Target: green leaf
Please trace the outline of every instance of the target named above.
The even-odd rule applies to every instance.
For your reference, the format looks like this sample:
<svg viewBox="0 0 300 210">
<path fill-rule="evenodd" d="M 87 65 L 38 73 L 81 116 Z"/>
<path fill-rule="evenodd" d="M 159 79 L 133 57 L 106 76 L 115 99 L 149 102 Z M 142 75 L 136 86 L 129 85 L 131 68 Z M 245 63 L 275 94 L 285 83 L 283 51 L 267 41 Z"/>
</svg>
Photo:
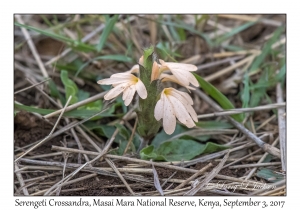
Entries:
<svg viewBox="0 0 300 210">
<path fill-rule="evenodd" d="M 234 109 L 235 107 L 233 105 L 226 96 L 225 96 L 216 88 L 211 84 L 198 75 L 194 73 L 193 73 L 202 89 L 208 94 L 215 100 L 216 100 L 223 109 Z M 240 122 L 243 120 L 242 114 L 231 115 L 234 119 Z"/>
<path fill-rule="evenodd" d="M 175 136 L 188 130 L 184 127 L 179 124 L 176 124 L 176 127 L 174 132 L 170 135 L 166 134 L 164 130 L 162 128 L 161 132 L 156 135 L 151 144 L 152 145 L 156 148 L 162 143 L 168 140 L 174 136 Z"/>
<path fill-rule="evenodd" d="M 247 108 L 249 107 L 250 95 L 249 80 L 249 75 L 247 74 L 245 74 L 243 82 L 244 86 L 244 87 L 241 94 L 242 106 L 243 108 Z"/>
<path fill-rule="evenodd" d="M 157 20 L 156 22 L 157 22 L 161 24 L 172 26 L 173 26 L 177 28 L 181 28 L 186 30 L 190 32 L 198 35 L 204 39 L 209 46 L 213 46 L 214 44 L 209 37 L 209 36 L 204 33 L 201 32 L 195 29 L 191 26 L 181 21 L 177 20 L 176 21 L 177 23 L 170 22 Z"/>
<path fill-rule="evenodd" d="M 272 46 L 278 39 L 282 32 L 284 28 L 285 27 L 280 27 L 278 28 L 277 28 L 272 37 L 272 38 L 269 39 L 264 46 L 260 55 L 256 57 L 256 58 L 250 67 L 248 72 L 247 74 L 246 72 L 243 82 L 244 86 L 244 88 L 242 91 L 241 97 L 243 105 L 242 107 L 244 108 L 248 108 L 249 106 L 249 101 L 253 99 L 250 98 L 249 78 L 248 74 L 249 73 L 252 72 L 258 69 L 263 63 L 268 54 L 270 54 L 272 51 Z M 255 100 L 257 101 L 258 97 L 257 96 Z"/>
<path fill-rule="evenodd" d="M 133 59 L 124 55 L 106 55 L 102 56 L 99 56 L 87 62 L 80 66 L 76 72 L 75 76 L 78 76 L 79 73 L 81 73 L 81 71 L 91 63 L 94 61 L 99 60 L 112 60 L 122 62 L 127 62 L 132 63 L 133 61 Z"/>
<path fill-rule="evenodd" d="M 84 119 L 90 117 L 100 111 L 96 110 L 88 110 L 84 109 L 86 110 L 75 110 L 69 111 L 64 113 L 63 116 L 66 116 L 71 117 Z M 37 108 L 29 106 L 18 104 L 15 103 L 14 105 L 15 109 L 19 110 L 23 110 L 28 112 L 37 113 L 44 115 L 50 114 L 51 113 L 58 110 L 49 109 L 45 109 Z M 104 117 L 112 117 L 116 115 L 109 113 L 109 110 L 97 116 Z"/>
<path fill-rule="evenodd" d="M 233 127 L 233 125 L 227 122 L 221 121 L 199 121 L 195 123 L 196 125 L 197 126 L 204 129 L 228 129 Z"/>
<path fill-rule="evenodd" d="M 85 99 L 89 98 L 90 94 L 91 93 L 82 90 L 78 90 L 77 94 L 78 100 L 79 101 L 85 100 Z"/>
<path fill-rule="evenodd" d="M 274 171 L 270 169 L 264 168 L 260 169 L 257 173 L 256 176 L 264 179 L 270 182 L 277 182 L 282 180 L 285 179 L 285 176 L 281 174 L 277 173 Z"/>
<path fill-rule="evenodd" d="M 117 150 L 113 150 L 112 154 L 121 155 L 123 155 L 125 149 L 128 143 L 128 141 L 130 137 L 130 132 L 123 126 L 119 124 L 116 124 L 116 126 L 100 125 L 94 122 L 88 122 L 84 124 L 87 128 L 94 131 L 101 136 L 106 136 L 109 140 L 117 128 L 119 131 L 114 140 L 114 142 L 118 144 L 118 148 Z M 138 147 L 140 143 L 140 142 L 136 135 L 135 135 L 132 142 L 131 141 L 130 150 L 135 152 Z"/>
<path fill-rule="evenodd" d="M 141 150 L 140 155 L 142 159 L 152 159 L 158 161 L 175 161 L 190 160 L 196 156 L 206 153 L 211 153 L 222 150 L 227 149 L 228 147 L 209 142 L 205 144 L 199 143 L 195 141 L 191 140 L 176 139 L 171 141 L 162 143 L 158 148 L 154 148 L 154 146 L 152 145 L 145 148 Z"/>
<path fill-rule="evenodd" d="M 100 52 L 104 46 L 107 39 L 113 28 L 115 24 L 118 19 L 118 16 L 120 15 L 114 15 L 113 17 L 108 20 L 101 36 L 100 37 L 99 43 L 98 43 L 97 47 L 97 51 Z"/>
<path fill-rule="evenodd" d="M 60 100 L 63 105 L 64 103 L 65 105 L 66 101 L 62 94 L 58 91 L 57 86 L 51 79 L 48 84 L 49 86 L 50 91 L 50 95 L 55 98 L 59 98 L 59 100 Z"/>
<path fill-rule="evenodd" d="M 232 36 L 233 36 L 250 27 L 256 23 L 257 22 L 248 22 L 242 25 L 232 29 L 232 30 L 227 33 L 226 33 L 220 37 L 216 39 L 216 44 L 218 45 L 226 40 Z"/>
<path fill-rule="evenodd" d="M 94 51 L 95 49 L 94 47 L 83 43 L 81 41 L 73 40 L 64 36 L 57 34 L 54 33 L 46 30 L 39 29 L 35 27 L 30 26 L 21 24 L 17 22 L 15 22 L 15 25 L 21 27 L 38 32 L 39 33 L 47 36 L 57 40 L 60 41 L 64 42 L 71 45 L 70 47 L 77 48 L 78 48 L 85 51 Z"/>
<path fill-rule="evenodd" d="M 78 90 L 77 86 L 73 81 L 68 78 L 68 72 L 64 70 L 62 70 L 61 73 L 61 78 L 63 85 L 64 83 L 66 98 L 67 101 L 69 97 L 72 96 L 72 100 L 71 98 L 70 104 L 74 104 L 74 103 L 78 102 L 78 98 L 77 96 Z"/>
<path fill-rule="evenodd" d="M 285 27 L 281 27 L 277 28 L 272 37 L 272 38 L 269 39 L 264 46 L 260 55 L 256 57 L 256 58 L 252 64 L 249 70 L 249 72 L 250 72 L 254 71 L 260 67 L 260 66 L 264 61 L 266 57 L 272 50 L 272 45 L 277 41 L 281 34 L 284 28 Z"/>
</svg>

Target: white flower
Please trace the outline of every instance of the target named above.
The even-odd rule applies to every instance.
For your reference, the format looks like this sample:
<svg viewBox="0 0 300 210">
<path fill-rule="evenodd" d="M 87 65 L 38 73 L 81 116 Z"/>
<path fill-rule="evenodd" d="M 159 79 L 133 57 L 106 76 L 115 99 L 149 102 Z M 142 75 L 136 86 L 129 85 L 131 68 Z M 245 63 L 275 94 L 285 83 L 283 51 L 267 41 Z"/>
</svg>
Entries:
<svg viewBox="0 0 300 210">
<path fill-rule="evenodd" d="M 166 133 L 171 134 L 174 132 L 176 124 L 176 118 L 183 124 L 190 128 L 195 126 L 194 121 L 198 123 L 197 115 L 195 111 L 192 106 L 193 104 L 192 98 L 187 93 L 179 91 L 173 88 L 166 88 L 162 91 L 160 99 L 155 106 L 154 115 L 157 120 L 163 119 L 163 127 Z"/>
<path fill-rule="evenodd" d="M 109 100 L 114 98 L 116 97 L 123 92 L 122 100 L 123 99 L 124 100 L 124 104 L 127 106 L 130 104 L 136 91 L 137 91 L 138 95 L 143 99 L 147 98 L 147 92 L 145 87 L 143 83 L 140 79 L 129 72 L 123 72 L 125 73 L 121 73 L 113 74 L 110 78 L 106 79 L 100 80 L 96 83 L 106 85 L 112 85 L 114 88 L 109 91 L 104 97 L 105 100 Z"/>
<path fill-rule="evenodd" d="M 190 83 L 197 87 L 199 86 L 199 83 L 191 72 L 192 71 L 196 71 L 197 69 L 196 65 L 180 63 L 166 62 L 160 59 L 160 61 L 159 59 L 160 64 L 157 64 L 155 61 L 153 64 L 151 79 L 151 81 L 152 81 L 159 78 L 162 72 L 169 70 L 171 71 L 175 78 L 183 84 L 183 86 L 189 86 L 189 82 Z"/>
<path fill-rule="evenodd" d="M 161 74 L 159 78 L 161 79 L 161 83 L 162 82 L 170 81 L 178 84 L 186 88 L 187 88 L 187 89 L 190 93 L 190 90 L 194 90 L 196 89 L 190 86 L 186 86 L 179 80 L 173 75 L 165 74 Z"/>
</svg>

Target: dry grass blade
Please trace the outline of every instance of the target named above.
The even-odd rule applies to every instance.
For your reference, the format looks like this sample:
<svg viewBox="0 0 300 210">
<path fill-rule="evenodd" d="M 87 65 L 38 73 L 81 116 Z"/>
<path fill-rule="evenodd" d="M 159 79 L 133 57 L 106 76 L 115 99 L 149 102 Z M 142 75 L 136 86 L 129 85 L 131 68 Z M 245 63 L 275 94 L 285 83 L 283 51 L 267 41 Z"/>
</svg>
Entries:
<svg viewBox="0 0 300 210">
<path fill-rule="evenodd" d="M 70 101 L 72 97 L 73 96 L 70 96 L 63 109 L 54 126 L 48 136 L 47 136 L 41 141 L 40 142 L 29 149 L 17 158 L 15 161 L 16 162 L 21 158 L 25 156 L 27 154 L 35 149 L 40 146 L 48 140 L 49 140 L 57 126 L 64 112 Z"/>
<path fill-rule="evenodd" d="M 234 64 L 219 71 L 204 78 L 206 81 L 210 82 L 218 78 L 223 75 L 228 73 L 241 66 L 249 62 L 250 61 L 251 61 L 258 55 L 256 54 L 249 56 L 242 60 Z"/>
<path fill-rule="evenodd" d="M 257 169 L 256 167 L 252 169 L 249 173 L 245 179 L 246 180 L 247 180 L 254 174 Z M 264 154 L 257 163 L 262 163 L 264 161 L 268 154 L 266 151 Z M 274 146 L 278 143 L 279 139 L 277 138 L 272 144 L 272 146 Z"/>
<path fill-rule="evenodd" d="M 200 175 L 206 172 L 209 168 L 213 166 L 212 163 L 209 163 L 209 164 L 205 166 L 196 173 L 194 174 L 179 185 L 174 189 L 180 189 L 190 182 L 191 181 L 196 178 Z"/>
<path fill-rule="evenodd" d="M 280 151 L 276 148 L 264 142 L 247 129 L 241 124 L 229 116 L 223 116 L 239 130 L 249 138 L 252 140 L 260 147 L 265 151 L 277 157 L 281 158 Z M 195 91 L 198 95 L 215 109 L 218 111 L 223 111 L 223 109 L 205 94 L 201 91 L 199 90 L 195 90 Z"/>
<path fill-rule="evenodd" d="M 28 33 L 27 29 L 26 29 L 22 27 L 21 29 L 28 44 L 34 57 L 36 60 L 41 71 L 43 76 L 46 78 L 50 77 L 49 76 L 46 69 L 45 68 L 38 53 L 34 44 L 29 33 Z M 15 16 L 19 23 L 23 24 L 24 26 L 24 21 L 23 21 L 21 16 L 19 15 L 15 15 Z"/>
<path fill-rule="evenodd" d="M 178 170 L 191 173 L 196 173 L 197 171 L 197 170 L 180 167 L 172 165 L 167 165 L 162 163 L 156 162 L 151 163 L 150 161 L 142 160 L 139 159 L 122 156 L 121 156 L 106 154 L 105 157 L 122 160 L 124 161 L 140 163 L 149 165 L 153 165 L 152 164 L 156 166 L 171 169 Z M 55 146 L 53 144 L 52 149 L 52 150 L 65 151 L 79 153 L 81 152 L 87 154 L 96 156 L 100 153 L 88 151 L 82 151 L 74 149 L 61 147 Z"/>
<path fill-rule="evenodd" d="M 73 173 L 70 174 L 66 177 L 50 188 L 44 195 L 50 195 L 56 191 L 62 184 L 70 179 L 74 176 L 85 167 L 90 164 L 91 164 L 102 157 L 105 153 L 106 154 L 115 138 L 118 132 L 118 129 L 116 129 L 114 133 L 110 139 L 107 143 L 105 147 L 102 152 L 99 153 L 97 157 L 92 160 L 88 162 L 87 162 L 80 167 L 76 169 Z"/>
<path fill-rule="evenodd" d="M 278 117 L 279 135 L 280 136 L 279 138 L 281 154 L 282 168 L 283 171 L 286 171 L 286 154 L 287 156 L 286 149 L 286 123 L 285 110 L 284 108 L 280 108 L 279 110 L 278 108 Z M 283 93 L 282 88 L 280 83 L 278 83 L 276 87 L 277 98 L 277 102 L 280 103 L 284 102 L 283 101 Z"/>
<path fill-rule="evenodd" d="M 204 180 L 203 181 L 199 183 L 189 191 L 184 194 L 185 195 L 194 195 L 206 185 L 211 180 L 217 175 L 222 168 L 229 156 L 229 151 L 224 157 L 222 161 L 208 174 L 206 176 Z"/>
<path fill-rule="evenodd" d="M 242 56 L 234 56 L 236 57 L 231 57 L 220 60 L 219 60 L 212 62 L 200 65 L 197 66 L 197 72 L 200 72 L 201 70 L 216 66 L 221 65 L 227 63 L 231 61 L 235 61 L 240 59 L 244 57 Z M 186 63 L 188 63 L 187 61 Z"/>
<path fill-rule="evenodd" d="M 287 105 L 286 104 L 285 102 L 281 102 L 281 103 L 272 104 L 261 106 L 254 107 L 252 108 L 244 108 L 234 109 L 218 112 L 208 114 L 198 115 L 198 119 L 208 118 L 210 117 L 221 116 L 225 116 L 242 113 L 249 112 L 265 110 L 268 110 L 276 108 L 278 109 L 283 108 Z"/>
<path fill-rule="evenodd" d="M 116 173 L 121 180 L 124 184 L 128 190 L 131 194 L 131 195 L 135 195 L 135 194 L 131 188 L 121 174 L 114 164 L 111 160 L 107 159 L 106 161 L 112 168 Z"/>
<path fill-rule="evenodd" d="M 138 119 L 136 118 L 134 126 L 130 137 L 125 149 L 123 153 L 123 155 L 126 154 L 127 151 L 132 142 L 136 129 L 137 125 Z"/>
<path fill-rule="evenodd" d="M 261 149 L 259 149 L 255 151 L 251 153 L 250 153 L 247 155 L 243 157 L 228 164 L 223 167 L 224 168 L 226 168 L 232 165 L 248 158 L 261 151 L 263 150 Z"/>
<path fill-rule="evenodd" d="M 264 19 L 262 19 L 258 17 L 255 17 L 247 15 L 238 15 L 234 14 L 236 15 L 224 14 L 220 14 L 222 15 L 218 15 L 218 16 L 226 18 L 235 19 L 245 21 L 249 21 L 253 22 L 257 21 L 262 23 L 268 25 L 276 26 L 277 27 L 282 25 L 282 23 L 278 21 L 267 19 L 262 18 Z"/>
<path fill-rule="evenodd" d="M 49 78 L 45 80 L 38 83 L 32 85 L 28 87 L 22 89 L 18 91 L 14 92 L 14 95 L 24 91 L 32 88 L 39 85 L 44 83 L 50 80 L 52 78 Z"/>
<path fill-rule="evenodd" d="M 260 189 L 255 191 L 248 194 L 249 196 L 258 195 L 265 192 L 265 191 L 269 191 L 270 189 L 265 187 L 265 188 Z M 285 186 L 286 184 L 286 180 L 285 179 L 278 182 L 272 184 L 272 186 L 275 190 L 277 187 Z"/>
<path fill-rule="evenodd" d="M 95 101 L 99 99 L 102 99 L 107 92 L 106 90 L 105 92 L 103 92 L 87 99 L 83 100 L 71 105 L 66 108 L 65 112 L 70 111 L 84 105 Z M 63 109 L 59 109 L 61 110 L 58 110 L 54 112 L 44 116 L 45 119 L 55 116 L 59 114 L 63 111 Z"/>
<path fill-rule="evenodd" d="M 255 167 L 270 166 L 279 165 L 282 163 L 280 162 L 273 162 L 269 163 L 263 163 L 249 164 L 237 165 L 233 166 L 229 166 L 229 169 L 246 168 L 251 167 Z"/>
<path fill-rule="evenodd" d="M 154 180 L 154 185 L 158 192 L 159 192 L 161 196 L 164 196 L 164 193 L 160 184 L 160 181 L 156 170 L 153 164 L 152 165 L 153 174 Z"/>
<path fill-rule="evenodd" d="M 94 30 L 90 33 L 86 35 L 86 36 L 82 38 L 81 42 L 84 43 L 96 35 L 104 29 L 105 25 L 103 24 L 102 24 L 99 26 Z M 55 62 L 65 56 L 70 52 L 72 51 L 72 48 L 67 48 L 69 49 L 64 50 L 61 54 L 53 58 L 47 62 L 46 61 L 45 66 L 47 66 Z"/>
<path fill-rule="evenodd" d="M 90 174 L 85 176 L 84 176 L 73 180 L 65 183 L 61 185 L 61 187 L 76 183 L 87 179 L 92 178 L 97 176 L 97 174 Z M 50 189 L 44 189 L 46 190 L 42 190 L 32 194 L 30 194 L 35 196 L 38 195 L 42 195 Z"/>
<path fill-rule="evenodd" d="M 22 189 L 24 195 L 29 195 L 27 188 L 25 187 L 25 183 L 21 173 L 20 172 L 16 172 L 16 175 L 18 180 L 20 184 L 20 186 Z M 18 171 L 19 169 L 18 165 L 17 164 L 16 162 L 15 165 L 15 170 Z"/>
</svg>

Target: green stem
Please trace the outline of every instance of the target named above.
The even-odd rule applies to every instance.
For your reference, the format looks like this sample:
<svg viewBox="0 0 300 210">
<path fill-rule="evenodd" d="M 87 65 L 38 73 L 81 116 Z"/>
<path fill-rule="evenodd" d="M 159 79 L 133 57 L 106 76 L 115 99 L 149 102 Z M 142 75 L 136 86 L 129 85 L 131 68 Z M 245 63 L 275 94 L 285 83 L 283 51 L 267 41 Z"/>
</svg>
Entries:
<svg viewBox="0 0 300 210">
<path fill-rule="evenodd" d="M 153 60 L 155 56 L 153 46 L 144 51 L 144 66 L 140 65 L 140 79 L 144 84 L 147 90 L 147 94 L 148 94 L 146 99 L 139 99 L 139 110 L 137 111 L 138 117 L 138 127 L 137 129 L 139 133 L 145 140 L 147 143 L 154 136 L 155 136 L 159 129 L 162 124 L 156 120 L 154 116 L 154 110 L 158 97 L 160 93 L 160 84 L 159 80 L 153 81 L 151 83 L 151 77 Z"/>
</svg>

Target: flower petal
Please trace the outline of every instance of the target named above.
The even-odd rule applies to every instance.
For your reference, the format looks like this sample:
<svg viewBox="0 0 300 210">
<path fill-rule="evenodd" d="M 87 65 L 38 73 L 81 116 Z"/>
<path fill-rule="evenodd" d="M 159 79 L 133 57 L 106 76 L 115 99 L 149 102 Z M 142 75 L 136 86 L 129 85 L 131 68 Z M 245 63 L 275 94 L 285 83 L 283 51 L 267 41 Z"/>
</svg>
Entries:
<svg viewBox="0 0 300 210">
<path fill-rule="evenodd" d="M 173 109 L 177 118 L 181 123 L 186 124 L 189 119 L 191 119 L 191 118 L 188 112 L 183 104 L 176 98 L 170 95 L 167 96 L 169 100 L 172 104 L 173 105 Z"/>
<path fill-rule="evenodd" d="M 144 84 L 143 83 L 139 78 L 138 81 L 135 85 L 135 87 L 137 91 L 139 96 L 143 99 L 147 98 L 147 91 Z"/>
<path fill-rule="evenodd" d="M 158 101 L 156 104 L 154 111 L 154 116 L 157 121 L 158 121 L 163 118 L 164 110 L 164 102 L 163 98 L 159 100 Z"/>
<path fill-rule="evenodd" d="M 191 97 L 188 93 L 176 90 L 177 89 L 172 88 L 172 90 L 171 94 L 178 98 L 181 97 L 179 98 L 183 98 L 184 101 L 185 99 L 188 103 L 189 104 L 193 105 L 193 101 Z"/>
<path fill-rule="evenodd" d="M 133 73 L 139 73 L 139 65 L 137 64 L 133 66 L 128 72 Z"/>
<path fill-rule="evenodd" d="M 161 69 L 164 70 L 170 70 L 175 77 L 184 85 L 182 86 L 188 86 L 189 84 L 190 83 L 197 87 L 199 86 L 199 83 L 190 71 L 196 71 L 197 69 L 197 67 L 196 66 L 191 64 L 177 63 L 169 62 L 165 62 L 162 60 L 160 60 L 161 64 L 162 64 Z"/>
<path fill-rule="evenodd" d="M 170 68 L 168 69 L 179 69 L 183 71 L 196 71 L 198 69 L 197 66 L 190 64 L 180 63 L 168 62 L 164 62 L 164 65 L 166 65 Z"/>
<path fill-rule="evenodd" d="M 191 115 L 192 119 L 196 122 L 198 122 L 197 114 L 196 113 L 192 106 L 191 106 L 193 103 L 192 99 L 189 94 L 177 90 L 172 88 L 171 95 L 178 99 L 184 106 L 189 114 Z"/>
<path fill-rule="evenodd" d="M 185 125 L 189 128 L 195 127 L 196 125 L 192 119 L 190 117 L 187 121 L 187 123 Z"/>
<path fill-rule="evenodd" d="M 170 135 L 171 134 L 175 131 L 176 124 L 176 120 L 175 115 L 172 104 L 171 104 L 167 98 L 168 97 L 164 97 L 164 110 L 163 123 L 163 127 L 166 133 Z"/>
<path fill-rule="evenodd" d="M 131 86 L 128 86 L 128 87 L 124 89 L 122 97 L 123 101 L 124 100 L 126 99 L 130 91 L 129 87 Z"/>
<path fill-rule="evenodd" d="M 124 104 L 127 106 L 130 104 L 136 91 L 136 89 L 134 85 L 132 85 L 128 87 L 127 90 L 127 94 L 125 98 L 123 94 L 123 96 Z M 125 95 L 125 92 L 124 93 Z"/>
<path fill-rule="evenodd" d="M 191 105 L 188 105 L 187 108 L 188 113 L 191 115 L 192 119 L 196 122 L 198 122 L 198 117 L 195 111 Z"/>
<path fill-rule="evenodd" d="M 135 78 L 135 76 L 128 71 L 127 72 L 117 73 L 116 73 L 110 76 L 112 77 L 109 78 L 117 78 L 130 80 L 134 80 Z"/>
<path fill-rule="evenodd" d="M 110 77 L 112 78 L 103 79 L 96 82 L 99 84 L 106 85 L 116 84 L 125 83 L 129 81 L 131 81 L 127 78 L 114 78 Z"/>
<path fill-rule="evenodd" d="M 123 92 L 126 87 L 128 87 L 128 83 L 123 83 L 121 84 L 120 84 L 115 87 L 108 92 L 104 97 L 105 100 L 109 100 L 116 97 L 121 93 Z"/>
<path fill-rule="evenodd" d="M 154 61 L 152 67 L 151 78 L 151 82 L 158 79 L 159 77 L 160 72 L 159 71 L 159 67 L 156 61 Z"/>
</svg>

